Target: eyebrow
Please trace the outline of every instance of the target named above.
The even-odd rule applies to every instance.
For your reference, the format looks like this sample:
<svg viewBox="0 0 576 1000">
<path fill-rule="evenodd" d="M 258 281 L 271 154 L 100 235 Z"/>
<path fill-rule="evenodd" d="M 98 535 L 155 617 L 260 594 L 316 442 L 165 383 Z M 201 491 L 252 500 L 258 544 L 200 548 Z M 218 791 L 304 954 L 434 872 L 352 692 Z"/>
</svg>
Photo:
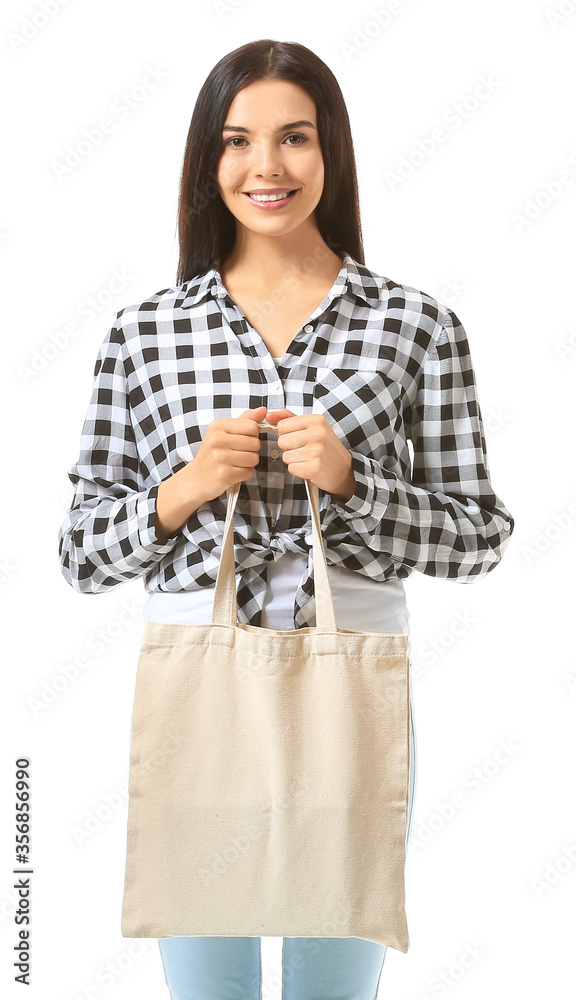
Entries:
<svg viewBox="0 0 576 1000">
<path fill-rule="evenodd" d="M 315 129 L 315 126 L 310 122 L 306 120 L 298 120 L 300 121 L 291 122 L 279 127 L 275 132 L 279 132 L 298 127 L 309 127 Z M 227 132 L 231 131 L 238 132 L 250 133 L 250 130 L 240 126 L 228 125 L 224 125 L 222 131 Z"/>
</svg>

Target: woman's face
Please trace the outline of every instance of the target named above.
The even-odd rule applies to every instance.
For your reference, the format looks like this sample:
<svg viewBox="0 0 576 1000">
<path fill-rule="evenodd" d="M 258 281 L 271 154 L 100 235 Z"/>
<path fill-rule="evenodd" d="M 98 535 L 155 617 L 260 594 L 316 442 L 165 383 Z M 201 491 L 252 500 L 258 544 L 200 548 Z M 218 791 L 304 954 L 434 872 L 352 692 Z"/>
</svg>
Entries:
<svg viewBox="0 0 576 1000">
<path fill-rule="evenodd" d="M 239 224 L 254 232 L 273 235 L 281 235 L 293 231 L 312 215 L 320 199 L 324 184 L 324 165 L 318 136 L 315 104 L 309 95 L 298 86 L 283 80 L 261 80 L 246 86 L 236 94 L 227 113 L 222 134 L 222 148 L 217 175 L 222 199 Z M 297 192 L 286 199 L 275 202 L 255 202 L 248 193 L 271 190 Z"/>
</svg>

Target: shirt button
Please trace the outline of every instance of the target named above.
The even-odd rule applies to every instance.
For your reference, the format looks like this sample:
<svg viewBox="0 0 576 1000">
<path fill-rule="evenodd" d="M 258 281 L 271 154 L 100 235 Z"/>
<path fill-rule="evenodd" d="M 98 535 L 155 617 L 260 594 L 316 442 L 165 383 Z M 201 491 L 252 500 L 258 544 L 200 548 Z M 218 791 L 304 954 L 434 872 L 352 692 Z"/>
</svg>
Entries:
<svg viewBox="0 0 576 1000">
<path fill-rule="evenodd" d="M 313 332 L 313 330 L 314 328 L 312 324 L 306 324 L 303 329 L 304 329 L 304 332 L 309 333 Z"/>
<path fill-rule="evenodd" d="M 275 459 L 279 457 L 279 451 L 276 449 L 275 449 L 271 451 L 271 457 Z"/>
<path fill-rule="evenodd" d="M 273 390 L 278 390 L 281 388 L 281 384 L 278 380 L 270 384 L 270 389 Z"/>
<path fill-rule="evenodd" d="M 504 521 L 503 527 L 505 530 L 509 530 L 510 528 L 510 522 L 506 521 L 505 523 Z"/>
</svg>

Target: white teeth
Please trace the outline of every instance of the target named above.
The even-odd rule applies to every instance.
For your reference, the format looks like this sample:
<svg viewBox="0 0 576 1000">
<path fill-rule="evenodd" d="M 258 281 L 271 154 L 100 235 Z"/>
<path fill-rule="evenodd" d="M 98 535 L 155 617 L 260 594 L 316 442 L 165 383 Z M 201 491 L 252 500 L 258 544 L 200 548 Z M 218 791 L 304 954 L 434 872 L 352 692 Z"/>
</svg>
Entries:
<svg viewBox="0 0 576 1000">
<path fill-rule="evenodd" d="M 250 197 L 255 200 L 262 201 L 274 201 L 284 199 L 289 196 L 290 191 L 285 193 L 275 194 L 270 195 L 260 194 L 250 194 Z"/>
</svg>

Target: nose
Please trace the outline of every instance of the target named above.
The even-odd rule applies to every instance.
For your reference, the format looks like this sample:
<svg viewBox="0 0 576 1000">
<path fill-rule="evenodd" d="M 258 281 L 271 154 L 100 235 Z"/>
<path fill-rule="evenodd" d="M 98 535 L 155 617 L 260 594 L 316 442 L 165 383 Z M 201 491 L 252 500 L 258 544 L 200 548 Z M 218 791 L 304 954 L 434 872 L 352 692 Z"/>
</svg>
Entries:
<svg viewBox="0 0 576 1000">
<path fill-rule="evenodd" d="M 253 164 L 253 168 L 256 174 L 260 175 L 277 174 L 283 171 L 281 160 L 281 153 L 275 140 L 271 138 L 261 140 L 254 145 Z"/>
</svg>

